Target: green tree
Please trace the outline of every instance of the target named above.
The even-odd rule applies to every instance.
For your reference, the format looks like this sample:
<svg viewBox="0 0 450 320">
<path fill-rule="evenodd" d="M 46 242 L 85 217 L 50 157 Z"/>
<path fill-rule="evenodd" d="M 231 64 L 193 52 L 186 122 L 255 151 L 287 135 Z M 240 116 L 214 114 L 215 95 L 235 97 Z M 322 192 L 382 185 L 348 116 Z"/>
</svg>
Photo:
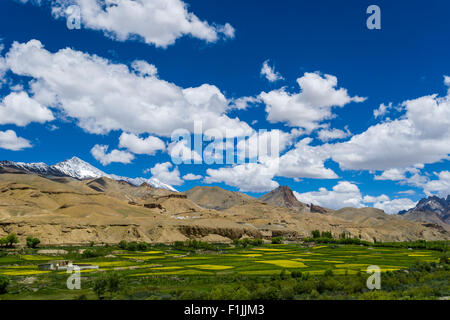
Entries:
<svg viewBox="0 0 450 320">
<path fill-rule="evenodd" d="M 148 244 L 144 242 L 140 242 L 138 245 L 138 250 L 143 251 L 147 250 L 148 248 Z"/>
<path fill-rule="evenodd" d="M 281 237 L 273 237 L 272 240 L 272 244 L 281 244 L 283 240 L 283 238 Z"/>
<path fill-rule="evenodd" d="M 19 242 L 19 240 L 16 234 L 14 233 L 10 233 L 6 238 L 6 242 L 9 247 L 11 247 L 15 244 Z"/>
<path fill-rule="evenodd" d="M 0 275 L 0 294 L 2 294 L 8 292 L 9 278 L 6 276 Z"/>
<path fill-rule="evenodd" d="M 137 251 L 138 249 L 138 243 L 134 241 L 133 242 L 129 242 L 127 246 L 127 250 L 132 251 Z"/>
<path fill-rule="evenodd" d="M 313 238 L 320 238 L 320 231 L 318 230 L 313 230 L 311 233 Z"/>
<path fill-rule="evenodd" d="M 38 238 L 34 238 L 30 236 L 29 235 L 26 239 L 26 243 L 27 247 L 31 248 L 35 248 L 40 244 L 40 240 Z"/>
<path fill-rule="evenodd" d="M 104 299 L 107 288 L 108 282 L 107 284 L 107 280 L 105 276 L 102 276 L 94 281 L 94 283 L 93 290 L 99 299 L 102 300 Z"/>
<path fill-rule="evenodd" d="M 1 275 L 0 276 L 0 294 L 8 293 L 7 292 L 7 288 L 9 284 L 9 278 L 7 276 Z"/>
<path fill-rule="evenodd" d="M 114 272 L 110 272 L 101 276 L 101 277 L 95 280 L 93 290 L 96 294 L 99 299 L 102 300 L 106 297 L 106 293 L 108 292 L 111 299 L 113 294 L 120 291 L 121 287 L 121 279 L 118 273 Z"/>
<path fill-rule="evenodd" d="M 325 232 L 324 230 L 321 234 L 322 239 L 323 238 L 327 238 L 332 239 L 333 237 L 331 232 L 329 231 Z"/>
<path fill-rule="evenodd" d="M 128 249 L 127 248 L 127 241 L 123 240 L 121 241 L 120 241 L 118 245 L 119 247 L 120 248 L 124 250 Z"/>
<path fill-rule="evenodd" d="M 250 300 L 251 296 L 251 295 L 248 289 L 244 287 L 240 287 L 236 292 L 234 296 L 234 299 L 239 300 Z"/>
<path fill-rule="evenodd" d="M 298 270 L 293 270 L 291 273 L 291 277 L 294 278 L 301 278 L 302 276 L 302 272 Z"/>
</svg>

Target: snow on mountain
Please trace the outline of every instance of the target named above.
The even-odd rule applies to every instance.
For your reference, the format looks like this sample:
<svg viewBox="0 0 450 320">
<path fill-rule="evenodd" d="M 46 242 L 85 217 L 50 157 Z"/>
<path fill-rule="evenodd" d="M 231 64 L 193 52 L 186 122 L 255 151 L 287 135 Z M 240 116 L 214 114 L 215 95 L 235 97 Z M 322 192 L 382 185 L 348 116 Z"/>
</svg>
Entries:
<svg viewBox="0 0 450 320">
<path fill-rule="evenodd" d="M 169 185 L 162 182 L 155 178 L 149 178 L 149 179 L 140 177 L 136 178 L 123 177 L 112 174 L 108 174 L 102 171 L 88 163 L 76 157 L 72 157 L 72 158 L 51 166 L 48 165 L 42 162 L 38 163 L 29 163 L 5 161 L 0 161 L 0 166 L 10 167 L 32 173 L 43 175 L 64 176 L 68 176 L 80 180 L 96 178 L 102 177 L 106 177 L 117 181 L 122 180 L 128 182 L 133 185 L 139 186 L 145 183 L 155 188 L 166 189 L 174 192 L 178 192 L 176 189 Z"/>
<path fill-rule="evenodd" d="M 133 178 L 123 177 L 115 175 L 106 175 L 112 179 L 120 181 L 121 180 L 125 181 L 133 185 L 138 186 L 143 185 L 141 184 L 145 183 L 155 188 L 164 189 L 166 189 L 174 192 L 178 192 L 176 189 L 169 185 L 162 182 L 155 178 L 152 178 L 148 179 L 140 177 L 136 178 Z"/>
<path fill-rule="evenodd" d="M 81 180 L 90 178 L 109 177 L 109 175 L 98 169 L 86 162 L 76 157 L 71 158 L 71 159 L 58 163 L 52 167 L 69 176 Z"/>
</svg>

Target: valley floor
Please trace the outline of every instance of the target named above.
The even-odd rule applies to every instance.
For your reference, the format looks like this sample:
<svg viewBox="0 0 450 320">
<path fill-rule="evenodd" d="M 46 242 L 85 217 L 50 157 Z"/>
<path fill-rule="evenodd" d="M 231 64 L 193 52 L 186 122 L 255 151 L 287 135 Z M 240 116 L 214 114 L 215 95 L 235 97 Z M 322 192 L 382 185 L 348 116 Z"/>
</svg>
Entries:
<svg viewBox="0 0 450 320">
<path fill-rule="evenodd" d="M 101 247 L 72 247 L 58 248 L 60 256 L 38 254 L 36 249 L 24 249 L 12 251 L 0 251 L 0 278 L 9 279 L 8 292 L 0 295 L 0 299 L 183 299 L 400 299 L 447 299 L 450 295 L 450 266 L 446 252 L 435 250 L 327 244 L 310 245 L 294 244 L 271 244 L 252 246 L 210 244 L 195 242 L 178 243 L 174 246 L 156 245 L 137 251 L 125 250 L 115 246 Z M 38 265 L 53 260 L 71 260 L 75 264 L 93 264 L 99 269 L 81 270 L 81 290 L 69 290 L 66 284 L 69 274 L 65 271 L 38 270 Z M 367 289 L 367 268 L 372 265 L 379 266 L 381 273 L 381 290 L 372 290 Z"/>
</svg>

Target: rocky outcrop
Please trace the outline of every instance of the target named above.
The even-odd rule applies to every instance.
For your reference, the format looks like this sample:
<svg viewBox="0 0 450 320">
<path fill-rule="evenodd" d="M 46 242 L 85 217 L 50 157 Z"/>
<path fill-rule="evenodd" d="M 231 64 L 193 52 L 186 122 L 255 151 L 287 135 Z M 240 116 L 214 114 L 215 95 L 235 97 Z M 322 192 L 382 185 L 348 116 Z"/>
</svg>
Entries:
<svg viewBox="0 0 450 320">
<path fill-rule="evenodd" d="M 303 211 L 307 210 L 307 205 L 297 200 L 297 199 L 291 189 L 287 186 L 281 186 L 276 189 L 266 194 L 259 198 L 259 200 L 264 202 L 270 205 L 274 206 L 283 207 Z"/>
<path fill-rule="evenodd" d="M 260 231 L 256 229 L 245 228 L 219 227 L 213 227 L 197 225 L 181 225 L 177 228 L 182 234 L 189 238 L 198 238 L 205 237 L 212 234 L 218 235 L 227 238 L 234 240 L 235 239 L 239 239 L 243 237 L 257 238 L 261 238 L 263 237 Z"/>
</svg>

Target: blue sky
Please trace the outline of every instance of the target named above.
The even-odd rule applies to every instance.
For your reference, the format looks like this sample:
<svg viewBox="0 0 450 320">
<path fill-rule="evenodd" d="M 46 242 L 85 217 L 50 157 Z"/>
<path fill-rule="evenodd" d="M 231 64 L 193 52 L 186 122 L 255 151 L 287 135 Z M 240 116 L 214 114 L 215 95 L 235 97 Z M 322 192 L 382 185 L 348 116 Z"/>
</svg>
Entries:
<svg viewBox="0 0 450 320">
<path fill-rule="evenodd" d="M 163 7 L 160 0 L 125 0 L 111 12 L 97 0 L 93 10 L 82 0 L 25 1 L 11 0 L 0 3 L 0 36 L 3 49 L 0 62 L 1 89 L 0 122 L 0 158 L 14 161 L 55 163 L 76 155 L 106 172 L 132 177 L 152 175 L 182 191 L 197 185 L 215 185 L 257 196 L 279 185 L 290 185 L 300 200 L 337 208 L 344 206 L 376 206 L 391 213 L 410 207 L 420 198 L 432 194 L 446 196 L 450 189 L 449 156 L 450 150 L 450 77 L 450 41 L 450 4 L 444 1 L 375 1 L 381 10 L 381 30 L 368 30 L 366 9 L 373 1 L 242 1 L 170 0 Z M 172 164 L 169 152 L 170 136 L 162 129 L 172 130 L 178 121 L 190 130 L 189 120 L 204 119 L 205 127 L 278 130 L 288 142 L 281 153 L 280 168 L 274 169 L 267 162 L 254 164 L 248 168 L 238 165 Z M 108 85 L 96 86 L 109 78 L 110 66 L 128 66 L 124 77 L 114 78 L 112 90 L 120 91 L 120 103 L 113 97 L 102 99 L 112 92 L 102 92 Z M 75 4 L 81 8 L 81 29 L 69 30 L 66 25 L 66 4 Z M 135 60 L 143 61 L 157 69 L 157 74 L 142 75 L 143 69 L 131 69 Z M 243 96 L 255 102 L 242 110 L 232 107 Z M 261 73 L 264 62 L 279 80 L 271 81 Z M 130 19 L 129 13 L 134 4 L 138 6 L 142 18 Z M 166 144 L 163 150 L 155 150 L 155 141 L 146 140 L 151 135 Z M 168 22 L 155 15 L 156 8 L 173 19 Z M 187 88 L 202 88 L 192 90 L 190 97 L 196 101 L 201 100 L 201 107 L 187 98 Z M 319 139 L 321 130 L 324 138 L 334 131 L 340 139 Z M 198 175 L 197 180 L 182 179 L 188 173 Z M 99 153 L 93 152 L 94 146 L 109 146 Z M 81 64 L 65 65 L 66 58 Z M 157 124 L 145 126 L 144 118 Z M 135 105 L 151 105 L 147 111 Z M 149 83 L 155 83 L 155 88 L 146 89 Z M 134 137 L 124 142 L 124 134 Z M 43 55 L 40 59 L 30 48 Z M 171 88 L 162 94 L 168 83 Z M 95 54 L 102 62 L 92 59 Z M 141 84 L 142 90 L 134 91 Z"/>
</svg>

